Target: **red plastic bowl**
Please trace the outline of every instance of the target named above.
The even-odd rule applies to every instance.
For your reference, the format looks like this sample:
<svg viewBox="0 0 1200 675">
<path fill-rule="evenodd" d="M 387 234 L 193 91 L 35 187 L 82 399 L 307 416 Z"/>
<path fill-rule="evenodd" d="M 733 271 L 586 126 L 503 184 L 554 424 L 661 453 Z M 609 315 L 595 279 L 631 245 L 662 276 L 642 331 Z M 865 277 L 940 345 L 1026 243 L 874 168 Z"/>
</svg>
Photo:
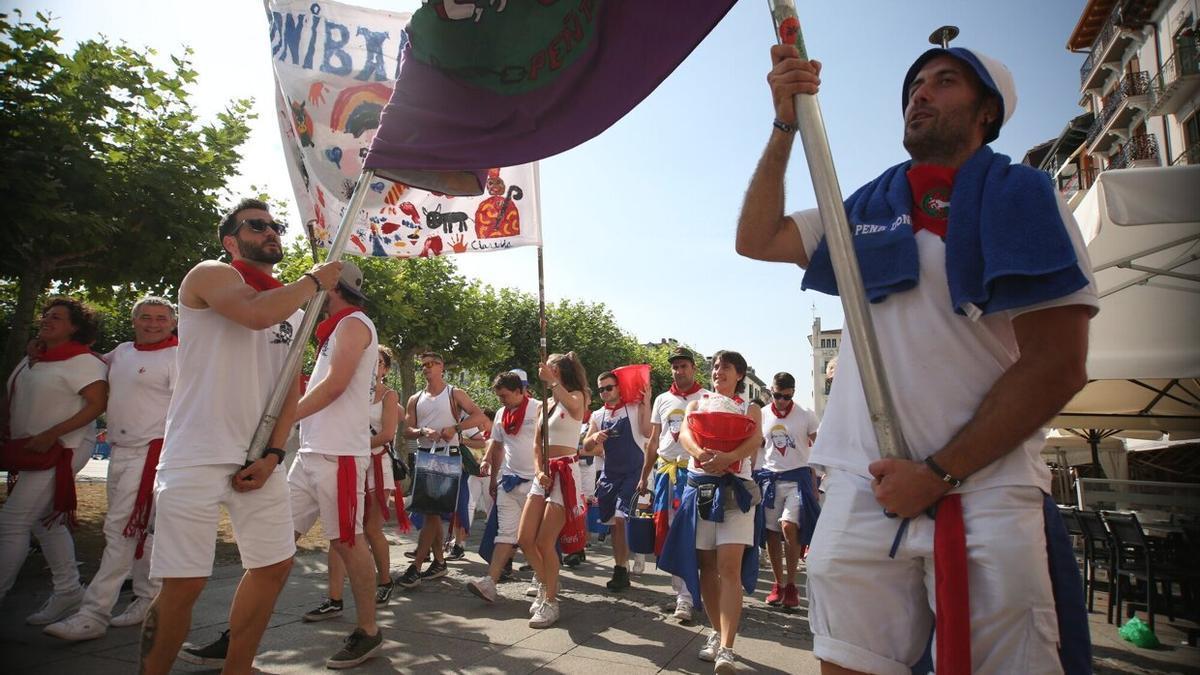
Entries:
<svg viewBox="0 0 1200 675">
<path fill-rule="evenodd" d="M 634 364 L 614 368 L 613 373 L 618 382 L 618 386 L 622 402 L 628 404 L 641 402 L 646 385 L 650 380 L 651 366 L 647 364 Z"/>
<path fill-rule="evenodd" d="M 687 415 L 688 428 L 701 447 L 722 452 L 729 452 L 734 450 L 744 441 L 757 431 L 757 426 L 752 418 L 745 415 L 725 412 L 692 412 Z"/>
</svg>

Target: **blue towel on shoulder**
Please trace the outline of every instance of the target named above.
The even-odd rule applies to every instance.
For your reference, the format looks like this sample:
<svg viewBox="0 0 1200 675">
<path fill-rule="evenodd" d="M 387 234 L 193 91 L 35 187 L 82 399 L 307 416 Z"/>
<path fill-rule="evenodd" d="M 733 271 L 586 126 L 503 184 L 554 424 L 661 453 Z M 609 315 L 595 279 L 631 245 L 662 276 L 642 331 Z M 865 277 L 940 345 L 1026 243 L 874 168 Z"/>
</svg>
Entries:
<svg viewBox="0 0 1200 675">
<path fill-rule="evenodd" d="M 1017 163 L 983 145 L 957 170 L 952 191 L 946 245 L 946 269 L 953 310 L 970 318 L 1056 299 L 1083 288 L 1089 282 L 1081 270 L 1050 181 L 1045 172 Z M 905 162 L 887 169 L 882 175 L 855 191 L 844 203 L 868 299 L 875 304 L 890 295 L 916 287 L 919 275 L 916 240 L 911 225 L 912 196 L 907 174 L 912 162 Z M 823 238 L 813 254 L 801 287 L 837 296 L 838 292 L 827 244 Z"/>
<path fill-rule="evenodd" d="M 699 565 L 696 547 L 696 527 L 700 516 L 697 506 L 697 485 L 711 483 L 719 485 L 710 513 L 710 522 L 724 522 L 724 508 L 737 508 L 744 513 L 751 509 L 752 496 L 736 475 L 728 474 L 719 477 L 690 472 L 679 509 L 667 535 L 662 554 L 657 563 L 658 568 L 681 578 L 688 589 L 696 609 L 703 610 L 699 578 Z M 759 550 L 757 546 L 747 546 L 742 558 L 741 579 L 745 595 L 752 595 L 756 587 L 759 562 Z M 725 504 L 725 496 L 727 492 L 732 494 L 736 503 L 731 505 Z"/>
</svg>

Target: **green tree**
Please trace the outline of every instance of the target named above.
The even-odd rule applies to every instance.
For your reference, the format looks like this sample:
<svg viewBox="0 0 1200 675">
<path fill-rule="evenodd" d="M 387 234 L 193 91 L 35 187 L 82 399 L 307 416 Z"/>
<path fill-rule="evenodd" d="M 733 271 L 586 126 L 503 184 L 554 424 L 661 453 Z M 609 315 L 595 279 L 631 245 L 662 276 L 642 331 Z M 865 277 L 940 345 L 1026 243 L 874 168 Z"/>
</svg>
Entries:
<svg viewBox="0 0 1200 675">
<path fill-rule="evenodd" d="M 0 155 L 0 199 L 5 205 L 6 227 L 0 229 L 0 275 L 17 285 L 2 365 L 7 371 L 23 353 L 39 296 L 50 287 L 77 289 L 85 286 L 94 297 L 150 292 L 170 295 L 188 268 L 219 251 L 214 233 L 227 180 L 237 172 L 238 149 L 248 137 L 251 101 L 235 100 L 210 123 L 201 123 L 193 112 L 186 87 L 197 81 L 187 56 L 172 56 L 169 71 L 152 65 L 153 50 L 139 50 L 103 39 L 83 41 L 69 54 L 60 50 L 61 38 L 48 17 L 39 13 L 36 22 L 23 22 L 18 11 L 15 24 L 0 15 L 0 133 L 6 148 Z"/>
</svg>

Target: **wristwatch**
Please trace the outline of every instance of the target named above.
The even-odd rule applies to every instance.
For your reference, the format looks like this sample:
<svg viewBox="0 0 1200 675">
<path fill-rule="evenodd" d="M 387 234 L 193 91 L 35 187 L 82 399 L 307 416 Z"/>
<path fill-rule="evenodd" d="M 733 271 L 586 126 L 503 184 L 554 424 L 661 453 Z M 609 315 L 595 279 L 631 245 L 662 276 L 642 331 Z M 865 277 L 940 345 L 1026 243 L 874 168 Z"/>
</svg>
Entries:
<svg viewBox="0 0 1200 675">
<path fill-rule="evenodd" d="M 269 455 L 274 455 L 277 459 L 277 464 L 280 465 L 284 464 L 285 450 L 278 448 L 265 448 L 261 457 L 265 457 Z"/>
</svg>

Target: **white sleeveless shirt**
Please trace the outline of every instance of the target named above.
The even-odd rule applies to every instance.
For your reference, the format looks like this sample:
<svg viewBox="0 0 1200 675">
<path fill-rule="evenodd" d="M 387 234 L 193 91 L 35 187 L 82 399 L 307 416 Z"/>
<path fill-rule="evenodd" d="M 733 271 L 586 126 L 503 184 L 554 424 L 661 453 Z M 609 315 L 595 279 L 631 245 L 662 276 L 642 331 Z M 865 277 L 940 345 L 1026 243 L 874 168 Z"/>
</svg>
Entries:
<svg viewBox="0 0 1200 675">
<path fill-rule="evenodd" d="M 343 393 L 324 408 L 300 421 L 300 452 L 314 452 L 337 456 L 370 456 L 370 405 L 374 384 L 374 371 L 377 364 L 378 344 L 376 330 L 372 321 L 360 310 L 343 317 L 319 351 L 309 386 L 314 387 L 329 375 L 334 349 L 351 321 L 359 321 L 369 329 L 370 340 L 360 356 L 353 375 Z"/>
<path fill-rule="evenodd" d="M 452 412 L 450 397 L 452 389 L 451 385 L 446 385 L 438 395 L 432 397 L 426 388 L 419 392 L 416 404 L 416 422 L 418 427 L 435 429 L 440 432 L 444 428 L 453 426 L 457 423 Z M 457 434 L 448 441 L 437 440 L 436 445 L 440 447 L 446 445 L 456 447 L 459 443 L 459 438 Z M 433 447 L 435 441 L 423 437 L 418 440 L 419 447 L 426 449 Z"/>
<path fill-rule="evenodd" d="M 299 309 L 285 321 L 263 330 L 250 329 L 221 315 L 214 308 L 194 309 L 180 302 L 178 328 L 181 339 L 177 354 L 178 379 L 168 408 L 164 446 L 158 469 L 219 464 L 244 464 L 250 442 L 276 382 L 279 378 L 295 333 L 304 314 Z"/>
</svg>

